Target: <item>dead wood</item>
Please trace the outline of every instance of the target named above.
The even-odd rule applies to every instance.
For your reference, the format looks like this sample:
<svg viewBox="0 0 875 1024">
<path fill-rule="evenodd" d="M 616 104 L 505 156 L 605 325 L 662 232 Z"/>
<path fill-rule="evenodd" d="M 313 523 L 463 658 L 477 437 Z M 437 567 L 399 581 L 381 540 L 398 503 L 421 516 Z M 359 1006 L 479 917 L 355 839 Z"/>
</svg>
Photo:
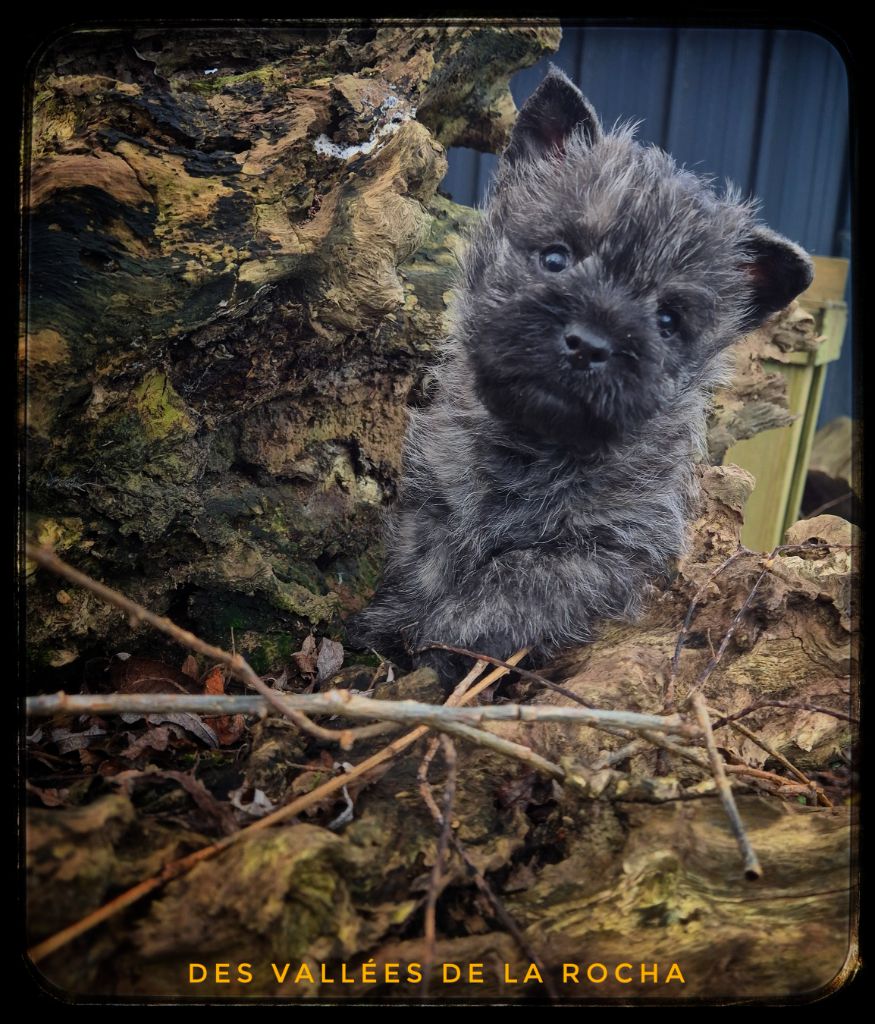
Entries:
<svg viewBox="0 0 875 1024">
<path fill-rule="evenodd" d="M 27 202 L 32 276 L 24 353 L 29 399 L 26 418 L 33 534 L 78 566 L 159 612 L 182 617 L 211 643 L 235 643 L 258 668 L 288 666 L 311 628 L 341 636 L 340 616 L 366 596 L 379 562 L 379 509 L 394 493 L 405 412 L 444 325 L 455 247 L 473 213 L 437 194 L 447 143 L 499 148 L 511 119 L 506 76 L 559 43 L 555 28 L 381 27 L 371 30 L 86 33 L 62 39 L 36 67 Z M 252 728 L 224 795 L 243 823 L 273 807 L 297 808 L 297 820 L 254 830 L 43 961 L 39 970 L 69 994 L 418 998 L 422 985 L 387 981 L 387 964 L 423 961 L 426 908 L 440 835 L 446 847 L 435 906 L 434 963 L 484 964 L 481 983 L 431 981 L 432 996 L 543 997 L 547 985 L 521 981 L 537 959 L 562 997 L 779 998 L 825 987 L 855 963 L 849 758 L 856 716 L 855 537 L 847 523 L 826 515 L 796 525 L 774 557 L 739 550 L 738 532 L 751 478 L 730 466 L 702 468 L 703 508 L 672 586 L 656 591 L 639 624 L 605 624 L 597 641 L 542 669 L 566 694 L 523 678 L 492 698 L 590 706 L 647 713 L 682 706 L 697 684 L 763 878 L 747 882 L 702 749 L 688 752 L 566 723 L 482 723 L 563 768 L 564 786 L 457 738 L 451 833 L 435 823 L 417 782 L 418 756 L 378 759 L 381 740 L 364 741 L 375 767 L 345 787 L 336 753 L 273 717 Z M 151 793 L 89 770 L 100 761 L 82 742 L 82 777 L 68 786 L 32 786 L 47 806 L 28 811 L 29 937 L 37 943 L 221 835 L 221 826 L 170 779 Z M 30 565 L 29 632 L 38 688 L 56 690 L 49 666 L 77 665 L 85 652 L 136 648 L 150 642 L 94 596 L 65 588 Z M 734 441 L 788 421 L 782 381 L 762 371 L 761 355 L 817 343 L 809 324 L 794 307 L 739 347 L 736 385 L 717 400 L 709 442 L 715 462 Z M 398 680 L 363 673 L 378 697 L 440 699 L 428 672 Z M 252 982 L 189 984 L 188 962 L 252 963 Z M 586 981 L 586 965 L 633 963 L 636 983 Z M 229 766 L 196 750 L 191 769 L 222 779 Z M 438 761 L 428 779 L 439 805 L 448 783 Z M 639 964 L 658 965 L 659 983 L 638 980 Z M 685 984 L 664 983 L 672 962 L 681 965 Z M 581 965 L 578 982 L 563 982 L 563 964 Z M 53 766 L 61 755 L 37 750 Z"/>
<path fill-rule="evenodd" d="M 453 993 L 499 996 L 532 990 L 505 980 L 524 977 L 532 960 L 495 934 L 496 912 L 469 892 L 467 860 L 485 875 L 562 996 L 619 995 L 627 991 L 617 980 L 562 987 L 563 964 L 658 963 L 664 977 L 673 962 L 681 965 L 687 994 L 730 999 L 743 983 L 749 996 L 780 996 L 829 984 L 851 955 L 850 808 L 800 805 L 788 776 L 784 794 L 772 770 L 772 792 L 738 796 L 739 811 L 763 868 L 758 883 L 743 880 L 737 850 L 707 774 L 672 759 L 672 777 L 656 777 L 655 753 L 640 751 L 615 769 L 589 773 L 586 766 L 621 740 L 565 724 L 534 724 L 535 748 L 579 769 L 587 784 L 553 789 L 486 750 L 460 746 L 454 802 L 454 855 L 448 858 L 440 900 L 444 934 L 450 922 L 468 936 L 435 940 L 437 970 L 463 947 L 469 960 L 485 963 L 484 984 L 454 987 Z M 92 992 L 106 974 L 105 956 L 113 956 L 110 989 L 115 993 L 190 991 L 179 964 L 247 959 L 259 968 L 246 993 L 335 996 L 418 992 L 416 983 L 397 989 L 361 980 L 337 990 L 320 980 L 320 966 L 374 957 L 377 964 L 426 956 L 420 939 L 398 939 L 422 919 L 436 839 L 431 814 L 419 798 L 413 762 L 406 760 L 353 796 L 353 819 L 338 832 L 302 823 L 253 835 L 171 883 L 132 924 L 132 950 L 104 941 L 73 946 L 74 957 L 47 959 L 45 972 L 63 987 Z M 714 717 L 750 706 L 758 696 L 830 707 L 843 716 L 856 713 L 849 683 L 855 671 L 851 641 L 851 527 L 824 516 L 796 526 L 770 564 L 749 614 L 701 691 Z M 703 472 L 705 504 L 690 550 L 670 591 L 655 595 L 645 624 L 607 629 L 600 640 L 550 668 L 550 675 L 597 706 L 659 710 L 683 613 L 706 579 L 715 578 L 691 620 L 675 680 L 678 705 L 712 658 L 707 630 L 718 644 L 763 568 L 762 554 L 726 560 L 736 548 L 741 506 L 750 478 L 732 467 Z M 811 773 L 828 770 L 853 737 L 849 721 L 792 706 L 762 708 L 745 718 L 750 728 Z M 33 815 L 33 851 L 42 891 L 58 884 L 59 865 L 49 836 L 84 812 L 46 811 Z M 765 751 L 724 727 L 716 734 L 720 754 L 730 762 L 769 765 Z M 125 842 L 136 816 L 114 797 L 122 825 L 115 831 L 100 827 L 103 849 Z M 101 887 L 79 901 L 98 901 L 113 884 L 112 856 L 104 858 Z M 293 977 L 309 964 L 297 984 L 276 982 L 270 963 L 291 962 Z M 521 739 L 516 722 L 485 725 L 508 738 Z M 671 985 L 648 989 L 637 985 L 636 995 L 678 995 Z M 563 694 L 545 693 L 536 700 L 561 703 Z M 228 991 L 205 981 L 204 994 Z M 437 976 L 431 992 L 446 990 Z M 727 969 L 714 972 L 715 956 Z"/>
<path fill-rule="evenodd" d="M 445 24 L 432 27 L 316 28 L 79 31 L 61 38 L 43 54 L 34 72 L 26 190 L 30 278 L 22 347 L 32 534 L 83 569 L 163 614 L 172 608 L 208 640 L 225 644 L 233 628 L 241 651 L 263 670 L 288 657 L 313 627 L 340 635 L 340 613 L 360 605 L 379 569 L 380 506 L 395 494 L 406 405 L 443 330 L 456 246 L 473 212 L 436 194 L 447 164 L 443 146 L 456 143 L 494 149 L 503 145 L 514 113 L 507 77 L 559 45 L 555 25 L 497 28 Z M 64 666 L 107 638 L 129 650 L 141 643 L 100 601 L 35 579 L 28 596 L 30 653 L 38 666 Z"/>
</svg>

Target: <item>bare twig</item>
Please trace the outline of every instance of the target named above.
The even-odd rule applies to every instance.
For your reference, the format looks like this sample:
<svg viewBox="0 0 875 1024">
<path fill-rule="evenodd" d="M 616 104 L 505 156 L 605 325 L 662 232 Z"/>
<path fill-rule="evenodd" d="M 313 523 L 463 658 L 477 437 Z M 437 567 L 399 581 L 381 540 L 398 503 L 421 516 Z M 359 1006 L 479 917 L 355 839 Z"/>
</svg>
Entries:
<svg viewBox="0 0 875 1024">
<path fill-rule="evenodd" d="M 321 739 L 338 742 L 343 749 L 349 749 L 357 737 L 355 731 L 350 729 L 338 731 L 323 728 L 310 721 L 304 714 L 281 703 L 282 698 L 262 681 L 241 655 L 235 653 L 231 654 L 202 640 L 194 634 L 181 628 L 167 618 L 156 614 L 111 588 L 95 580 L 66 563 L 51 550 L 28 543 L 26 547 L 27 557 L 43 567 L 72 582 L 89 590 L 105 602 L 118 608 L 126 613 L 132 626 L 145 621 L 182 644 L 225 666 L 231 674 L 254 689 L 278 712 L 288 718 L 300 729 Z M 370 729 L 367 735 L 374 735 Z"/>
<path fill-rule="evenodd" d="M 745 555 L 756 554 L 746 547 L 741 547 L 721 563 L 708 577 L 695 593 L 690 603 L 681 629 L 678 635 L 672 660 L 670 674 L 665 688 L 664 697 L 665 702 L 664 709 L 668 711 L 674 710 L 674 685 L 676 680 L 681 652 L 688 635 L 695 611 L 700 601 L 716 578 L 735 561 Z"/>
<path fill-rule="evenodd" d="M 827 551 L 834 549 L 839 550 L 853 550 L 861 546 L 856 542 L 852 542 L 847 544 L 822 541 L 816 541 L 809 540 L 801 543 L 784 544 L 776 547 L 772 553 L 772 556 L 779 554 L 785 554 L 792 551 L 799 551 L 805 553 L 809 553 L 819 549 L 824 549 Z"/>
<path fill-rule="evenodd" d="M 578 695 L 567 688 L 550 680 L 538 673 L 514 665 L 513 671 L 520 676 L 526 678 L 566 697 L 575 703 L 585 707 L 591 706 Z M 434 642 L 425 646 L 420 650 L 439 649 L 484 661 L 496 666 L 509 667 L 509 663 L 501 659 L 465 648 Z"/>
<path fill-rule="evenodd" d="M 723 767 L 727 774 L 734 774 L 748 777 L 755 780 L 762 780 L 772 782 L 782 788 L 784 788 L 791 784 L 791 780 L 772 772 L 762 769 L 755 768 L 746 764 L 742 764 L 724 763 Z"/>
<path fill-rule="evenodd" d="M 274 812 L 256 821 L 232 835 L 170 863 L 157 875 L 140 883 L 93 912 L 35 946 L 29 952 L 30 959 L 37 962 L 66 945 L 173 879 L 188 871 L 198 863 L 211 857 L 248 835 L 294 817 L 333 793 L 338 792 L 356 778 L 360 778 L 396 757 L 428 732 L 428 726 L 419 726 L 391 742 L 348 772 L 338 775 Z M 448 701 L 466 702 L 506 673 L 507 669 L 496 669 L 475 684 L 475 680 L 483 673 L 485 665 L 479 661 L 460 683 Z M 523 649 L 508 660 L 521 659 L 528 650 Z"/>
<path fill-rule="evenodd" d="M 802 518 L 807 519 L 813 519 L 827 510 L 847 500 L 853 500 L 856 496 L 852 490 L 849 490 L 825 502 L 808 513 Z"/>
<path fill-rule="evenodd" d="M 515 941 L 529 962 L 536 965 L 543 980 L 545 989 L 550 999 L 556 1001 L 559 995 L 542 960 L 528 941 L 511 915 L 507 910 L 484 876 L 469 857 L 463 845 L 455 833 L 451 833 L 451 840 L 456 851 L 465 864 L 476 885 L 491 904 L 498 919 Z"/>
<path fill-rule="evenodd" d="M 762 568 L 743 604 L 736 613 L 715 654 L 713 654 L 686 696 L 685 703 L 689 703 L 693 693 L 701 689 L 716 667 L 737 630 L 744 614 L 750 606 L 757 591 L 765 576 L 774 567 L 777 556 L 794 551 L 807 552 L 822 549 L 829 550 L 833 548 L 848 549 L 857 546 L 852 544 L 830 544 L 823 542 L 816 544 L 781 544 L 766 555 L 762 556 Z M 684 618 L 671 661 L 671 672 L 666 686 L 665 711 L 674 711 L 674 688 L 681 648 L 692 623 L 694 611 L 705 592 L 720 572 L 743 555 L 760 554 L 743 547 L 719 564 L 694 596 Z"/>
<path fill-rule="evenodd" d="M 806 710 L 823 714 L 854 724 L 859 724 L 859 719 L 845 713 L 827 707 L 804 702 L 773 700 L 762 700 L 731 714 L 725 715 L 715 721 L 712 725 L 713 730 L 721 728 L 766 707 L 776 707 L 797 710 Z"/>
<path fill-rule="evenodd" d="M 455 795 L 457 762 L 455 748 L 448 736 L 441 736 L 439 741 L 447 769 L 443 810 L 439 809 L 431 793 L 427 779 L 427 774 L 431 758 L 424 758 L 420 766 L 418 777 L 422 797 L 440 830 L 434 865 L 430 878 L 425 910 L 424 930 L 425 950 L 423 975 L 424 979 L 423 998 L 427 998 L 432 966 L 436 959 L 436 908 L 438 896 L 443 887 L 443 872 L 452 829 L 452 812 Z"/>
<path fill-rule="evenodd" d="M 649 748 L 649 744 L 639 738 L 635 738 L 622 747 L 616 750 L 607 752 L 596 760 L 592 765 L 593 770 L 599 770 L 613 766 Z"/>
<path fill-rule="evenodd" d="M 731 724 L 732 730 L 747 738 L 780 763 L 801 782 L 810 789 L 817 802 L 826 807 L 833 807 L 832 803 L 820 787 L 819 787 L 781 753 L 771 745 L 738 722 Z"/>
<path fill-rule="evenodd" d="M 208 716 L 240 714 L 263 717 L 273 708 L 262 696 L 239 695 L 155 693 L 69 694 L 61 692 L 27 698 L 25 709 L 28 717 L 46 717 L 61 714 L 82 714 L 101 715 L 134 713 L 149 714 L 191 713 Z"/>
<path fill-rule="evenodd" d="M 444 731 L 457 732 L 456 725 L 478 726 L 487 721 L 512 721 L 524 723 L 555 721 L 599 727 L 606 726 L 635 731 L 657 731 L 689 738 L 698 737 L 698 730 L 678 715 L 664 716 L 606 709 L 544 705 L 499 704 L 470 707 L 454 707 L 407 700 L 399 701 L 377 700 L 339 688 L 315 694 L 276 694 L 269 705 L 284 713 L 291 711 L 385 720 L 404 724 L 419 723 Z M 74 713 L 150 713 L 160 709 L 198 713 L 207 707 L 218 708 L 217 696 L 130 694 L 75 695 L 59 694 L 28 699 L 27 714 L 52 714 L 62 711 Z M 254 705 L 243 705 L 257 713 L 267 709 Z M 241 706 L 229 703 L 228 708 Z"/>
<path fill-rule="evenodd" d="M 700 692 L 705 683 L 721 660 L 745 613 L 749 608 L 762 581 L 768 573 L 776 553 L 774 552 L 763 560 L 763 568 L 754 583 L 744 602 L 735 615 L 721 642 L 716 654 L 710 658 L 708 662 L 688 691 L 684 701 L 684 706 L 688 706 L 691 702 L 694 695 Z"/>
<path fill-rule="evenodd" d="M 537 964 L 550 998 L 555 1000 L 558 995 L 542 962 L 483 875 L 472 861 L 458 837 L 452 830 L 451 814 L 445 797 L 445 808 L 443 813 L 439 810 L 427 784 L 428 769 L 437 749 L 439 742 L 449 746 L 453 750 L 448 761 L 447 746 L 444 754 L 448 769 L 447 795 L 452 777 L 452 795 L 455 791 L 455 749 L 446 737 L 434 737 L 422 761 L 418 774 L 421 794 L 435 821 L 442 826 L 441 839 L 445 837 L 452 842 L 453 847 L 480 890 L 489 901 L 499 919 L 517 944 L 528 962 Z M 434 922 L 430 933 L 427 916 L 425 937 L 426 949 L 425 959 L 431 958 L 432 963 L 435 958 Z M 433 874 L 428 895 L 434 893 L 435 902 L 440 888 Z"/>
<path fill-rule="evenodd" d="M 613 766 L 619 762 L 655 746 L 662 752 L 673 754 L 699 767 L 710 774 L 711 768 L 708 759 L 689 747 L 682 746 L 656 734 L 644 734 L 642 737 L 634 740 L 619 750 L 610 753 L 594 763 L 593 769 L 598 770 Z M 775 783 L 782 788 L 786 788 L 789 780 L 776 774 L 744 764 L 728 764 L 723 765 L 725 773 L 747 777 L 755 783 L 767 781 Z M 770 786 L 768 792 L 774 792 Z"/>
<path fill-rule="evenodd" d="M 714 778 L 733 832 L 736 838 L 744 860 L 744 876 L 752 882 L 762 877 L 762 869 L 744 828 L 724 769 L 724 765 L 716 746 L 711 728 L 710 718 L 702 695 L 697 692 L 690 695 L 690 700 L 704 736 Z"/>
</svg>

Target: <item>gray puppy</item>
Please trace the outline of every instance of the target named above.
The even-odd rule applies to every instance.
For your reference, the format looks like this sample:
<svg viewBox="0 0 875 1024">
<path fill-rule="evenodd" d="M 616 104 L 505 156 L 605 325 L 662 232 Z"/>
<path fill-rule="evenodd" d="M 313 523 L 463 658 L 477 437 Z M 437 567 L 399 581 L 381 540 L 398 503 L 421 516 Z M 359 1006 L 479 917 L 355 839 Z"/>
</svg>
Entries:
<svg viewBox="0 0 875 1024">
<path fill-rule="evenodd" d="M 433 401 L 410 414 L 400 494 L 387 531 L 385 571 L 372 603 L 348 623 L 351 643 L 433 666 L 447 683 L 464 667 L 455 655 L 421 649 L 436 640 L 503 658 L 527 644 L 538 659 L 591 639 L 596 619 L 635 616 L 649 582 L 663 576 L 682 549 L 694 497 L 693 462 L 703 448 L 709 395 L 725 373 L 724 349 L 802 292 L 812 280 L 812 263 L 802 249 L 756 223 L 754 206 L 731 190 L 719 197 L 704 179 L 678 168 L 667 153 L 636 143 L 628 126 L 605 133 L 593 108 L 565 75 L 553 67 L 519 114 L 483 216 L 464 256 L 453 325 L 442 360 L 432 371 Z"/>
</svg>

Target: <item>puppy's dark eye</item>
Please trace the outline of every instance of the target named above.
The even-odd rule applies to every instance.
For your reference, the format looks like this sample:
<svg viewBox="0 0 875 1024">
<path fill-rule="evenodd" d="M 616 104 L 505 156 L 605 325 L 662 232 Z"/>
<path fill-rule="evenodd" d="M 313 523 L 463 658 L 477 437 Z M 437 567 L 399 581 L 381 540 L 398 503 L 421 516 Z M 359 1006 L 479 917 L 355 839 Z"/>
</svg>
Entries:
<svg viewBox="0 0 875 1024">
<path fill-rule="evenodd" d="M 539 258 L 540 264 L 543 269 L 549 272 L 556 273 L 563 271 L 571 264 L 572 260 L 570 251 L 564 245 L 556 244 L 548 247 L 541 251 Z"/>
<path fill-rule="evenodd" d="M 657 325 L 661 335 L 666 339 L 676 334 L 680 325 L 680 318 L 676 311 L 666 306 L 662 306 L 657 310 L 656 319 Z"/>
</svg>

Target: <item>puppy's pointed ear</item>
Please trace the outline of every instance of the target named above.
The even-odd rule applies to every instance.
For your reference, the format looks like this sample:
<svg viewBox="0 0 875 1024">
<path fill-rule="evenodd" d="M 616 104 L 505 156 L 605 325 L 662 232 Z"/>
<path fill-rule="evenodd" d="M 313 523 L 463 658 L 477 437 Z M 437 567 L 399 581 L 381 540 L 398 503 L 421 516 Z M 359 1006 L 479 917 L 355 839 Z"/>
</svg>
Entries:
<svg viewBox="0 0 875 1024">
<path fill-rule="evenodd" d="M 756 227 L 745 246 L 747 255 L 741 266 L 748 276 L 751 291 L 749 309 L 742 326 L 744 331 L 750 331 L 761 325 L 770 315 L 785 307 L 811 284 L 814 274 L 812 260 L 804 250 L 784 237 L 763 227 Z"/>
<path fill-rule="evenodd" d="M 563 152 L 566 138 L 579 128 L 591 146 L 603 137 L 602 127 L 594 110 L 579 90 L 561 70 L 551 64 L 549 72 L 518 114 L 509 143 L 502 156 L 504 163 L 511 165 L 523 159 L 537 159 L 556 149 Z"/>
</svg>

